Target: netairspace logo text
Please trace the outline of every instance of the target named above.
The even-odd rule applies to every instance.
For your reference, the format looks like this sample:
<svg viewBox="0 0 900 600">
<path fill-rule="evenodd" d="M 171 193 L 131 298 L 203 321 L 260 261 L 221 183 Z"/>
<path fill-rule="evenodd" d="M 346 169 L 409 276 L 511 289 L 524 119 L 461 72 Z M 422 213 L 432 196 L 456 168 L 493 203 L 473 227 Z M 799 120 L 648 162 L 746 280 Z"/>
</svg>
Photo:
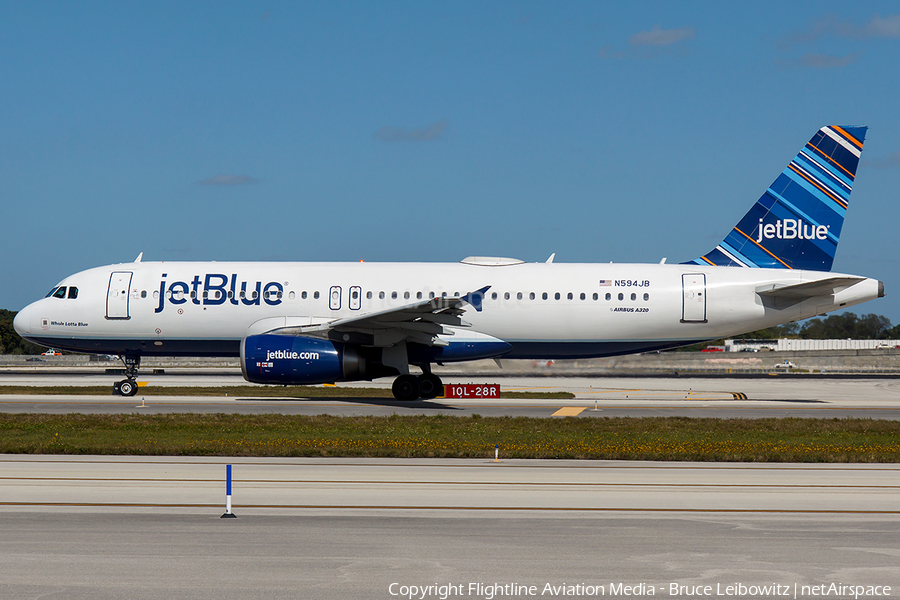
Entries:
<svg viewBox="0 0 900 600">
<path fill-rule="evenodd" d="M 826 583 L 811 585 L 773 583 L 762 585 L 748 585 L 740 583 L 701 585 L 686 585 L 675 583 L 660 585 L 644 583 L 627 584 L 623 583 L 597 584 L 556 584 L 530 585 L 515 583 L 455 583 L 420 585 L 408 585 L 394 582 L 388 588 L 390 596 L 412 600 L 424 600 L 429 597 L 444 600 L 461 597 L 493 600 L 497 598 L 519 598 L 531 596 L 558 597 L 624 597 L 653 596 L 687 598 L 717 597 L 722 598 L 851 598 L 855 600 L 863 598 L 889 597 L 892 590 L 891 586 L 868 585 L 846 585 L 842 583 Z"/>
</svg>

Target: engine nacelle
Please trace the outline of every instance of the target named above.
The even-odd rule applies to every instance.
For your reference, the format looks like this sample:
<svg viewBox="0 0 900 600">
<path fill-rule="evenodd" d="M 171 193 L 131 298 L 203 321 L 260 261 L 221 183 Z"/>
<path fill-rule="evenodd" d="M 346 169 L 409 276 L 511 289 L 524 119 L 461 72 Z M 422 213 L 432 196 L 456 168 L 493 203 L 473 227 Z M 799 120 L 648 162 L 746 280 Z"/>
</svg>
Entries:
<svg viewBox="0 0 900 600">
<path fill-rule="evenodd" d="M 240 350 L 242 372 L 245 379 L 250 382 L 266 384 L 303 385 L 373 378 L 367 372 L 367 360 L 357 347 L 312 337 L 270 334 L 250 335 L 242 340 Z"/>
</svg>

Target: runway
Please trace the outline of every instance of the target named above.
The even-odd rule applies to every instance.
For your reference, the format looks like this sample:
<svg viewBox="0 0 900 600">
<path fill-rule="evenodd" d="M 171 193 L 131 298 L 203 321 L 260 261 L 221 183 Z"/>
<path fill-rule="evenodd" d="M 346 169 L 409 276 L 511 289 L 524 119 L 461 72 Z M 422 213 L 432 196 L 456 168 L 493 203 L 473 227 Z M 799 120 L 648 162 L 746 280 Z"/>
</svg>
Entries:
<svg viewBox="0 0 900 600">
<path fill-rule="evenodd" d="M 286 459 L 169 457 L 4 456 L 0 457 L 0 599 L 41 598 L 454 598 L 595 597 L 640 597 L 701 598 L 707 589 L 729 598 L 775 598 L 746 586 L 779 585 L 798 598 L 829 597 L 811 592 L 813 585 L 868 585 L 883 598 L 900 598 L 900 466 L 569 461 Z M 0 396 L 0 412 L 217 412 L 311 414 L 425 414 L 598 417 L 627 415 L 770 416 L 900 418 L 900 383 L 893 378 L 852 380 L 652 378 L 508 378 L 498 381 L 504 390 L 571 390 L 575 400 L 445 400 L 405 403 L 376 398 L 296 399 L 154 396 Z M 111 383 L 110 375 L 42 376 L 1 374 L 0 385 L 46 385 Z M 243 384 L 238 376 L 146 376 L 150 386 Z M 234 465 L 234 510 L 238 519 L 223 519 L 226 463 Z M 510 594 L 495 586 L 520 586 Z"/>
<path fill-rule="evenodd" d="M 893 465 L 824 465 L 635 463 L 604 461 L 407 460 L 13 456 L 0 456 L 3 498 L 0 502 L 0 598 L 283 598 L 397 598 L 400 586 L 465 585 L 463 597 L 488 598 L 487 594 L 470 593 L 468 584 L 518 584 L 523 586 L 602 585 L 607 596 L 616 585 L 653 586 L 656 595 L 674 598 L 701 597 L 694 593 L 670 593 L 670 586 L 782 585 L 790 587 L 833 582 L 899 589 L 900 467 Z M 234 464 L 234 510 L 238 519 L 223 519 L 225 463 Z"/>
<path fill-rule="evenodd" d="M 583 418 L 629 416 L 678 416 L 732 418 L 792 417 L 900 419 L 900 379 L 890 377 L 857 379 L 755 378 L 637 378 L 511 377 L 490 379 L 473 377 L 451 379 L 463 383 L 500 383 L 502 391 L 569 391 L 575 399 L 559 400 L 535 399 L 459 400 L 437 399 L 429 401 L 399 402 L 389 398 L 356 398 L 352 397 L 285 399 L 224 395 L 211 397 L 138 395 L 134 397 L 60 395 L 0 395 L 0 411 L 62 413 L 202 412 L 308 414 L 356 415 L 431 414 L 547 417 L 569 415 Z M 0 373 L 0 385 L 110 385 L 116 377 L 105 375 L 71 375 L 64 379 L 59 375 L 21 374 Z M 246 384 L 239 376 L 224 374 L 198 376 L 168 375 L 143 377 L 138 381 L 156 389 L 177 386 L 219 385 L 230 386 Z M 390 379 L 342 384 L 339 388 L 374 387 L 389 388 Z"/>
</svg>

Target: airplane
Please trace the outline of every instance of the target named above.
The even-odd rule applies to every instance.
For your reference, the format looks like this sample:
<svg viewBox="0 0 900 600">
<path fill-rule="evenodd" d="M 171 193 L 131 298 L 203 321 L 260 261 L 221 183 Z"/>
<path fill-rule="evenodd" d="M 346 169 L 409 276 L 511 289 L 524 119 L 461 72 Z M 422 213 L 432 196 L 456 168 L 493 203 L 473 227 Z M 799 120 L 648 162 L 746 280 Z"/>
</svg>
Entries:
<svg viewBox="0 0 900 600">
<path fill-rule="evenodd" d="M 239 356 L 244 379 L 259 384 L 298 385 L 395 377 L 391 390 L 398 401 L 441 396 L 444 387 L 431 365 L 479 359 L 576 359 L 663 350 L 800 320 L 885 296 L 881 280 L 830 272 L 864 141 L 867 127 L 825 126 L 814 135 L 720 244 L 695 260 L 675 264 L 580 264 L 528 263 L 512 258 L 471 256 L 457 263 L 219 262 L 144 262 L 140 254 L 135 261 L 90 269 L 64 278 L 47 295 L 16 314 L 14 329 L 26 340 L 72 352 L 114 354 L 123 358 L 126 378 L 113 386 L 114 393 L 134 396 L 141 357 L 159 356 Z"/>
</svg>

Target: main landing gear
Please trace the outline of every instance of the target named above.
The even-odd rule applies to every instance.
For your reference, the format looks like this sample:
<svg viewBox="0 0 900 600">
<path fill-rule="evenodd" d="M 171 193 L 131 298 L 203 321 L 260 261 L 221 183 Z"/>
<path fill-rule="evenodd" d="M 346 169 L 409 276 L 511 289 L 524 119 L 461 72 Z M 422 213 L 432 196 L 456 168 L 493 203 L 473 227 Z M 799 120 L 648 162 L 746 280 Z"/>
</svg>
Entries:
<svg viewBox="0 0 900 600">
<path fill-rule="evenodd" d="M 123 358 L 125 366 L 125 371 L 126 379 L 114 384 L 113 391 L 113 395 L 132 396 L 136 394 L 138 387 L 136 380 L 137 374 L 140 364 L 140 356 L 126 355 Z"/>
<path fill-rule="evenodd" d="M 404 401 L 412 401 L 420 398 L 425 399 L 431 399 L 443 394 L 444 389 L 441 379 L 436 375 L 430 372 L 430 366 L 422 368 L 425 372 L 419 376 L 409 374 L 401 375 L 396 378 L 392 386 L 392 391 L 393 395 L 397 400 Z"/>
</svg>

